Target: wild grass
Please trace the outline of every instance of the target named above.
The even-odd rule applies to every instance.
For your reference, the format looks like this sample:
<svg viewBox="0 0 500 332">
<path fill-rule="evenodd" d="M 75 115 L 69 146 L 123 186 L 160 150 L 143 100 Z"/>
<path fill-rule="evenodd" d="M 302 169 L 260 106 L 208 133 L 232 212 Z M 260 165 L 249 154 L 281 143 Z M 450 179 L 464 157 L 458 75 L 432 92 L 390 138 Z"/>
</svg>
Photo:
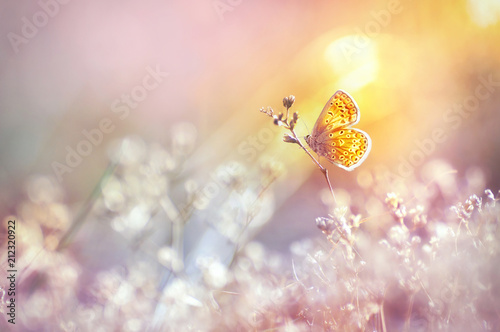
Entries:
<svg viewBox="0 0 500 332">
<path fill-rule="evenodd" d="M 274 252 L 252 239 L 273 214 L 273 184 L 282 170 L 278 164 L 268 164 L 257 172 L 251 172 L 241 163 L 223 163 L 208 180 L 184 173 L 184 164 L 193 148 L 194 137 L 172 137 L 171 144 L 166 147 L 137 138 L 124 139 L 111 156 L 109 169 L 86 204 L 77 208 L 68 204 L 64 190 L 51 177 L 35 176 L 27 182 L 25 195 L 8 218 L 15 218 L 20 226 L 17 241 L 17 259 L 20 263 L 17 331 L 496 331 L 500 330 L 500 242 L 498 194 L 486 189 L 478 191 L 476 184 L 449 171 L 452 167 L 443 162 L 429 162 L 425 169 L 438 179 L 424 182 L 425 175 L 418 175 L 403 182 L 385 177 L 377 169 L 365 173 L 369 179 L 362 194 L 351 195 L 349 205 L 331 206 L 331 214 L 303 221 L 319 228 L 318 238 L 306 238 L 291 245 L 288 252 Z M 2 288 L 0 311 L 6 312 L 7 296 Z M 2 314 L 2 331 L 11 328 Z M 3 239 L 7 228 L 2 225 Z"/>
</svg>

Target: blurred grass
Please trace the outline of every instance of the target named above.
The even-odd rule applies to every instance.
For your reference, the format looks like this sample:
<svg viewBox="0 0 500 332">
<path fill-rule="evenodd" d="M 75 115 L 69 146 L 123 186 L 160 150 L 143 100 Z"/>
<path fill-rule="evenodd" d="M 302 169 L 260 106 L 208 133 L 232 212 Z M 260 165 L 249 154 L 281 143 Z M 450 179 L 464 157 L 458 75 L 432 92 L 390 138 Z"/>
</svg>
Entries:
<svg viewBox="0 0 500 332">
<path fill-rule="evenodd" d="M 322 1 L 311 3 L 242 2 L 220 17 L 210 3 L 69 3 L 16 54 L 5 37 L 0 54 L 0 153 L 0 210 L 20 223 L 18 251 L 22 272 L 19 282 L 19 329 L 28 331 L 123 330 L 365 330 L 498 330 L 498 204 L 485 188 L 499 188 L 499 95 L 497 88 L 454 128 L 444 116 L 474 94 L 481 76 L 500 81 L 499 10 L 497 1 L 419 2 L 400 1 L 401 11 L 390 16 L 388 25 L 376 20 L 391 7 L 388 1 L 349 3 Z M 348 173 L 328 165 L 339 205 L 348 207 L 342 215 L 331 206 L 323 177 L 297 147 L 281 143 L 282 133 L 257 112 L 261 106 L 281 107 L 281 98 L 294 93 L 301 118 L 296 129 L 300 137 L 309 133 L 326 100 L 339 88 L 348 90 L 361 107 L 360 127 L 372 136 L 373 148 L 363 167 Z M 82 131 L 94 128 L 105 116 L 113 119 L 116 129 L 60 183 L 54 180 L 52 162 L 64 162 L 67 146 L 74 147 L 83 139 Z M 170 75 L 121 122 L 110 106 L 142 83 L 146 67 L 157 65 Z M 21 31 L 22 17 L 30 19 L 40 6 L 11 3 L 0 26 L 0 35 Z M 421 149 L 418 144 L 432 137 L 433 129 L 444 129 L 449 139 L 436 145 L 406 177 L 399 174 L 400 166 Z M 334 226 L 323 237 L 314 224 L 316 217 Z M 113 152 L 121 147 L 126 157 L 114 161 Z M 6 296 L 2 291 L 0 311 L 5 312 Z M 1 331 L 11 328 L 1 319 Z"/>
</svg>

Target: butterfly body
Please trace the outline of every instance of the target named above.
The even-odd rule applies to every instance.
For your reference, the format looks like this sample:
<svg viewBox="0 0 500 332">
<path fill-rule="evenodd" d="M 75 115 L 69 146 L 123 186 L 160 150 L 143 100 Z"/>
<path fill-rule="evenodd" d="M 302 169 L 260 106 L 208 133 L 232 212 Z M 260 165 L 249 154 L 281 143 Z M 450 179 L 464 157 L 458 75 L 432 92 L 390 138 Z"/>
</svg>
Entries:
<svg viewBox="0 0 500 332">
<path fill-rule="evenodd" d="M 360 118 L 360 110 L 353 98 L 343 90 L 338 90 L 330 99 L 325 106 L 316 122 L 311 135 L 307 135 L 305 139 L 308 144 L 319 156 L 323 156 L 334 164 L 346 170 L 351 171 L 362 163 L 368 155 L 371 148 L 371 141 L 369 136 L 361 130 L 349 127 L 358 123 Z"/>
</svg>

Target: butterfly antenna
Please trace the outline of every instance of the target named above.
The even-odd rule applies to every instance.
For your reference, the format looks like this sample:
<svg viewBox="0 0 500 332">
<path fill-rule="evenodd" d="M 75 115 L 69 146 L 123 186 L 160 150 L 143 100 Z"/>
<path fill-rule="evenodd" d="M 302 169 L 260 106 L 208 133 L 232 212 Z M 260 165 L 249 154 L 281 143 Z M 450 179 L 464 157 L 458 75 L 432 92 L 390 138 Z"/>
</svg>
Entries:
<svg viewBox="0 0 500 332">
<path fill-rule="evenodd" d="M 305 128 L 307 133 L 310 135 L 310 131 L 307 125 L 304 121 L 301 121 L 301 122 Z"/>
</svg>

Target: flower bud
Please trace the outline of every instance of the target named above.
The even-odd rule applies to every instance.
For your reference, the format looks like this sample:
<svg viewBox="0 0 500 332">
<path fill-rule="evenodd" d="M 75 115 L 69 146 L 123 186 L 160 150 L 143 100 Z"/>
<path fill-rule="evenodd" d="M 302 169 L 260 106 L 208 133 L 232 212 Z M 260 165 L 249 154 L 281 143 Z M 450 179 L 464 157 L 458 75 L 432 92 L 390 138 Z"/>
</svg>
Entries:
<svg viewBox="0 0 500 332">
<path fill-rule="evenodd" d="M 285 134 L 283 138 L 283 141 L 287 143 L 297 143 L 297 139 L 292 136 L 289 134 Z"/>
<path fill-rule="evenodd" d="M 275 125 L 279 125 L 280 123 L 280 121 L 276 115 L 274 115 L 273 118 L 273 122 Z"/>
<path fill-rule="evenodd" d="M 283 106 L 286 108 L 288 108 L 289 101 L 288 97 L 284 97 L 286 98 L 283 98 Z"/>
</svg>

